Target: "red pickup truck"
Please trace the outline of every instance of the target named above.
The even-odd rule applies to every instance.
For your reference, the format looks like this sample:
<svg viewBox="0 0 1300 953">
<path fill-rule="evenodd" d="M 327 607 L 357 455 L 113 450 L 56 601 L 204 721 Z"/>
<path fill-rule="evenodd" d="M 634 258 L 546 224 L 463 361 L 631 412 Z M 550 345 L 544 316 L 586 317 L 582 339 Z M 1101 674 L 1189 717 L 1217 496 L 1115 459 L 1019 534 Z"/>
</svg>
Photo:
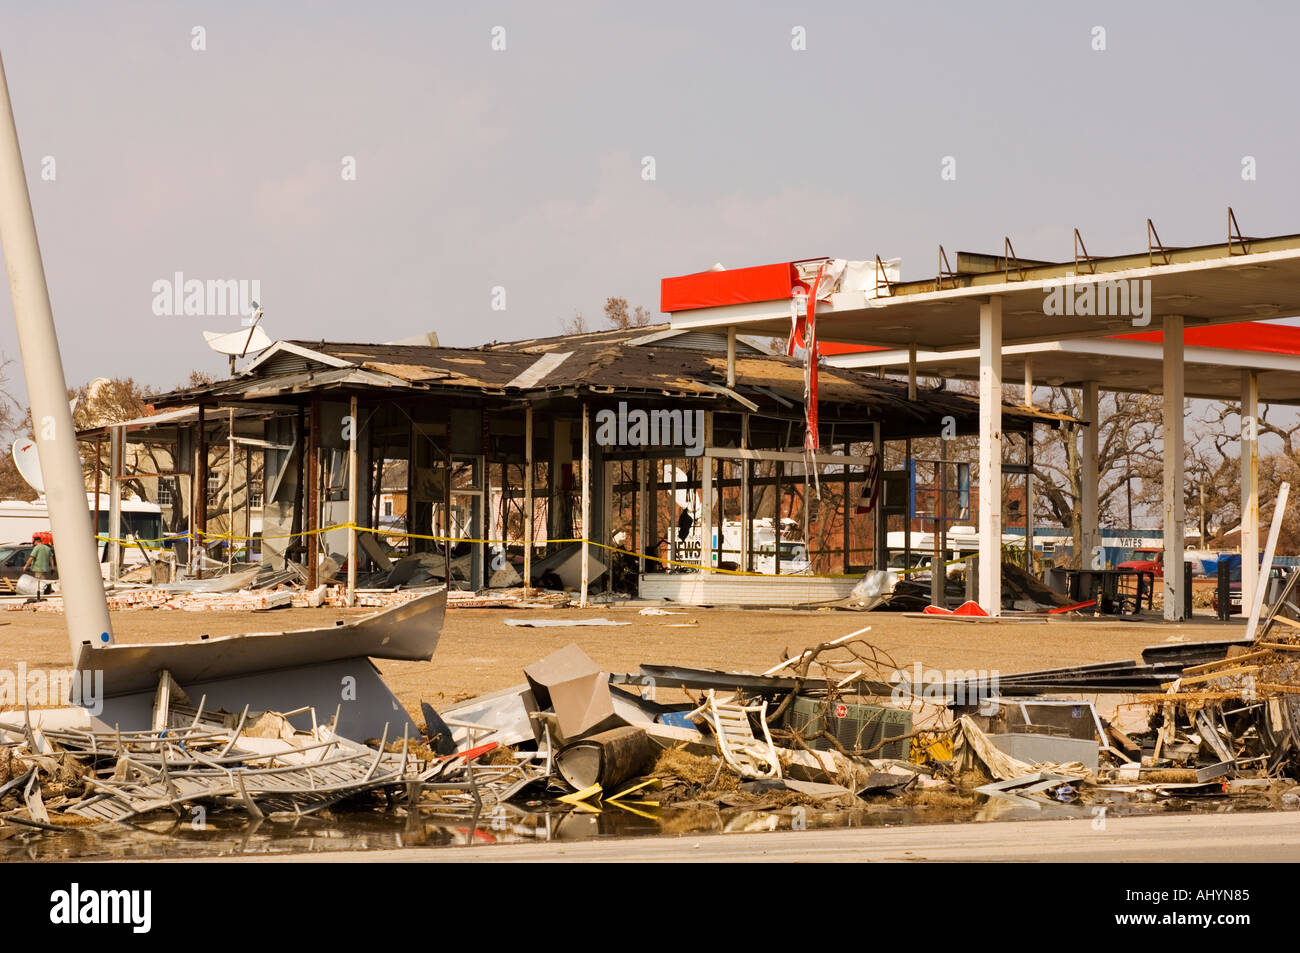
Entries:
<svg viewBox="0 0 1300 953">
<path fill-rule="evenodd" d="M 1133 550 L 1133 558 L 1117 565 L 1117 569 L 1129 569 L 1153 572 L 1156 578 L 1163 578 L 1164 571 L 1163 554 L 1163 549 L 1153 548 L 1139 548 Z"/>
</svg>

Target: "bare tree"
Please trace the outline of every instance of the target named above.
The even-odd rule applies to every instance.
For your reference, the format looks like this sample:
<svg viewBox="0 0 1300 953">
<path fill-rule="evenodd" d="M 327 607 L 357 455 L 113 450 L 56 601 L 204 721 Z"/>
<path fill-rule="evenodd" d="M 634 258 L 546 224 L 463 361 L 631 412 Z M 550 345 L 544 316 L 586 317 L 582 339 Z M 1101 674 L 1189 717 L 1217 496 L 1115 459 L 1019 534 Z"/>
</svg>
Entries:
<svg viewBox="0 0 1300 953">
<path fill-rule="evenodd" d="M 638 305 L 630 310 L 626 297 L 608 297 L 603 309 L 606 324 L 612 329 L 626 329 L 646 327 L 654 323 L 654 314 L 646 308 Z M 585 334 L 596 330 L 589 325 L 581 312 L 575 312 L 574 317 L 561 320 L 561 333 L 566 334 Z"/>
<path fill-rule="evenodd" d="M 561 333 L 568 335 L 573 335 L 589 333 L 590 329 L 587 325 L 585 318 L 581 312 L 576 312 L 571 318 L 561 320 Z"/>
<path fill-rule="evenodd" d="M 0 436 L 4 451 L 0 455 L 0 497 L 7 499 L 30 498 L 33 490 L 20 475 L 8 447 L 18 436 L 25 419 L 20 410 L 20 406 L 10 392 L 9 377 L 13 361 L 0 354 Z"/>
<path fill-rule="evenodd" d="M 618 329 L 623 329 L 645 327 L 652 323 L 653 318 L 651 313 L 645 308 L 637 305 L 630 313 L 626 298 L 616 297 L 608 297 L 604 306 L 604 312 L 609 326 Z"/>
<path fill-rule="evenodd" d="M 1151 467 L 1162 459 L 1158 438 L 1161 408 L 1159 397 L 1105 393 L 1099 397 L 1098 470 L 1098 518 L 1101 525 L 1132 525 L 1133 480 L 1144 486 Z M 1082 426 L 1071 425 L 1051 430 L 1048 437 L 1035 445 L 1036 515 L 1071 528 L 1075 554 L 1082 552 L 1082 490 L 1083 462 L 1080 443 Z M 1056 387 L 1049 390 L 1045 409 L 1077 418 L 1084 417 L 1080 390 Z M 1141 506 L 1147 503 L 1140 488 L 1137 501 Z"/>
</svg>

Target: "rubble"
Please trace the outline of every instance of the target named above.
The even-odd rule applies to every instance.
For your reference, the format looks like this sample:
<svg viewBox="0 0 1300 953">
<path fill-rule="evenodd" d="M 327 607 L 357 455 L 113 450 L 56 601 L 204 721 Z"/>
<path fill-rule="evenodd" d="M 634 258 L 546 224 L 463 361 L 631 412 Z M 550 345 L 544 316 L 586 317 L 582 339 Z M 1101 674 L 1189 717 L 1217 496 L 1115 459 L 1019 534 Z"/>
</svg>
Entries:
<svg viewBox="0 0 1300 953">
<path fill-rule="evenodd" d="M 996 817 L 1017 811 L 1046 816 L 1087 816 L 1097 808 L 1150 801 L 1285 806 L 1300 803 L 1300 638 L 1278 613 L 1269 613 L 1256 639 L 1153 645 L 1140 658 L 1006 674 L 995 680 L 953 672 L 937 683 L 913 684 L 895 659 L 868 640 L 869 628 L 793 652 L 760 673 L 646 661 L 633 673 L 606 672 L 576 644 L 524 666 L 520 685 L 437 709 L 424 703 L 420 732 L 350 741 L 307 709 L 291 712 L 207 712 L 202 698 L 194 709 L 180 684 L 161 680 L 152 732 L 40 729 L 12 720 L 0 724 L 0 823 L 33 832 L 79 824 L 111 824 L 193 806 L 254 816 L 298 816 L 357 809 L 476 821 L 480 813 L 533 832 L 544 814 L 549 836 L 587 836 L 590 819 L 611 812 L 672 828 L 688 816 L 717 817 L 716 829 L 770 829 L 808 808 L 828 817 L 863 811 L 925 809 L 952 817 Z M 243 594 L 212 592 L 184 596 L 216 604 Z"/>
<path fill-rule="evenodd" d="M 306 570 L 290 561 L 290 569 L 274 570 L 269 567 L 211 571 L 201 579 L 188 579 L 156 585 L 147 574 L 129 573 L 109 589 L 106 595 L 109 610 L 264 611 L 280 608 L 348 608 L 347 586 L 328 582 L 309 591 L 305 586 Z M 441 576 L 426 572 L 433 555 L 417 553 L 394 564 L 390 572 L 366 576 L 365 584 L 355 590 L 354 607 L 385 608 L 403 605 L 439 588 Z M 500 608 L 527 609 L 567 607 L 572 601 L 567 591 L 515 588 L 498 589 L 494 587 L 480 592 L 458 591 L 448 594 L 449 608 Z M 37 601 L 33 590 L 30 598 L 5 600 L 4 608 L 11 611 L 63 612 L 63 600 L 57 591 Z M 328 579 L 338 573 L 337 564 L 332 560 L 322 566 L 321 579 Z M 565 624 L 597 624 L 593 622 L 569 622 Z M 508 578 L 498 573 L 493 580 Z"/>
</svg>

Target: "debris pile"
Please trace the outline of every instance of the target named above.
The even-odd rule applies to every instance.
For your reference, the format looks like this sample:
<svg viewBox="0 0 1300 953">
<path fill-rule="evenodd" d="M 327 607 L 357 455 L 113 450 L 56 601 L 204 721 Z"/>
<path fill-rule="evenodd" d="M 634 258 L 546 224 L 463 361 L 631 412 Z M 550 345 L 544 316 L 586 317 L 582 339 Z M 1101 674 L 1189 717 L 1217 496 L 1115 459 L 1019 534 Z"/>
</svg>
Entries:
<svg viewBox="0 0 1300 953">
<path fill-rule="evenodd" d="M 314 710 L 287 713 L 205 712 L 201 704 L 196 711 L 174 706 L 168 727 L 144 731 L 33 727 L 30 717 L 21 724 L 0 722 L 0 832 L 6 825 L 55 831 L 89 824 L 120 823 L 162 811 L 238 811 L 256 818 L 313 814 L 348 801 L 361 807 L 404 805 L 410 810 L 459 800 L 479 808 L 502 794 L 502 779 L 531 781 L 534 776 L 524 764 L 486 765 L 476 772 L 475 763 L 498 747 L 495 743 L 448 755 L 437 755 L 420 740 L 381 738 L 366 746 L 338 735 L 331 724 L 317 724 Z M 310 717 L 310 729 L 294 728 L 291 716 Z"/>
<path fill-rule="evenodd" d="M 866 637 L 868 627 L 791 654 L 761 673 L 644 663 L 632 673 L 606 673 L 575 643 L 523 667 L 521 684 L 437 709 L 424 702 L 419 732 L 358 742 L 317 721 L 315 710 L 233 713 L 196 707 L 164 671 L 149 732 L 0 720 L 0 833 L 126 822 L 155 812 L 210 811 L 271 818 L 353 810 L 381 810 L 418 818 L 451 818 L 475 831 L 482 812 L 503 827 L 528 831 L 608 815 L 643 819 L 670 831 L 685 815 L 720 818 L 714 829 L 772 829 L 864 812 L 929 809 L 953 816 L 996 817 L 1008 810 L 1083 816 L 1156 804 L 1233 803 L 1233 807 L 1300 806 L 1300 636 L 1274 630 L 1281 617 L 1273 610 L 1256 638 L 1151 646 L 1139 661 L 1122 660 L 1005 675 L 955 671 L 933 678 L 916 663 L 910 673 Z"/>
<path fill-rule="evenodd" d="M 322 584 L 308 589 L 306 569 L 289 560 L 288 569 L 256 568 L 206 569 L 203 578 L 184 578 L 174 582 L 154 582 L 147 566 L 126 575 L 108 590 L 107 599 L 109 610 L 161 609 L 195 611 L 264 611 L 281 608 L 348 607 L 347 585 L 337 580 L 341 573 L 337 561 L 324 559 L 319 573 Z M 391 570 L 359 576 L 354 605 L 358 607 L 385 608 L 400 606 L 441 586 L 441 571 L 435 575 L 428 567 L 434 561 L 441 567 L 443 557 L 416 553 L 393 564 Z M 565 607 L 572 601 L 567 591 L 516 587 L 450 592 L 448 607 L 471 608 L 506 607 L 520 609 Z M 10 611 L 63 612 L 63 601 L 56 591 L 39 600 L 34 597 L 28 598 L 10 598 L 2 603 Z"/>
</svg>

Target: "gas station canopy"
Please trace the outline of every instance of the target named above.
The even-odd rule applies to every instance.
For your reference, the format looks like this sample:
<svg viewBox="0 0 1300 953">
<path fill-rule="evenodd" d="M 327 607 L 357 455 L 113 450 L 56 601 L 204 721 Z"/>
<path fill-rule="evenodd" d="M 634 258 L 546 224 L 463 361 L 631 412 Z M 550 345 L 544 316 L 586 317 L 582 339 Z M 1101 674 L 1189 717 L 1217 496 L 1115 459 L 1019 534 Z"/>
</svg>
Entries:
<svg viewBox="0 0 1300 953">
<path fill-rule="evenodd" d="M 1256 418 L 1259 401 L 1300 403 L 1300 329 L 1259 322 L 1300 315 L 1300 234 L 1263 239 L 1243 237 L 1230 208 L 1226 242 L 1185 248 L 1164 245 L 1148 219 L 1146 251 L 1119 257 L 1091 256 L 1076 229 L 1072 262 L 1020 259 L 1007 238 L 1002 256 L 958 252 L 954 269 L 941 245 L 935 278 L 902 282 L 897 260 L 806 259 L 735 270 L 721 268 L 662 280 L 661 305 L 675 329 L 726 328 L 733 342 L 737 331 L 785 336 L 813 298 L 819 355 L 841 366 L 905 369 L 913 381 L 918 372 L 980 380 L 979 486 L 1000 486 L 1002 473 L 1002 381 L 1080 386 L 1083 419 L 1098 424 L 1100 390 L 1162 394 L 1164 549 L 1171 553 L 1185 549 L 1184 398 L 1239 399 L 1243 420 Z M 1253 428 L 1243 427 L 1241 440 L 1242 552 L 1257 552 L 1259 542 L 1258 438 Z M 1088 425 L 1081 438 L 1082 477 L 1079 503 L 1085 553 L 1098 538 L 1097 427 Z M 982 555 L 1000 551 L 1002 518 L 999 493 L 981 493 L 977 522 Z M 994 616 L 1001 611 L 1000 560 L 989 558 L 979 562 L 979 604 Z M 1180 572 L 1164 577 L 1164 616 L 1171 621 L 1184 618 L 1186 584 Z M 1244 560 L 1242 587 L 1253 601 L 1258 579 L 1255 560 Z"/>
<path fill-rule="evenodd" d="M 1300 404 L 1300 327 L 1258 322 L 1248 322 L 1185 330 L 1184 354 L 1187 397 L 1237 402 L 1241 395 L 1241 371 L 1254 371 L 1257 376 L 1261 403 Z M 1078 386 L 1094 380 L 1102 390 L 1130 393 L 1161 393 L 1162 333 L 1158 331 L 1101 338 L 1076 339 L 1007 346 L 1002 351 L 1002 369 L 1009 382 L 1025 380 L 1026 370 L 1036 383 L 1054 386 Z M 892 373 L 908 372 L 909 350 L 823 343 L 822 352 L 830 364 L 841 367 L 880 368 Z M 978 348 L 955 351 L 918 351 L 915 358 L 918 375 L 955 379 L 978 379 Z"/>
<path fill-rule="evenodd" d="M 978 347 L 980 305 L 994 295 L 1002 299 L 1002 347 L 1159 330 L 1166 316 L 1182 316 L 1186 329 L 1300 314 L 1300 235 L 1241 240 L 1234 235 L 1227 243 L 1176 249 L 1157 245 L 1142 253 L 1116 257 L 1081 256 L 1070 262 L 1055 263 L 958 252 L 956 269 L 922 281 L 898 281 L 896 262 L 850 262 L 829 296 L 818 292 L 817 328 L 820 341 L 961 352 Z M 823 258 L 732 270 L 709 271 L 662 280 L 661 309 L 670 314 L 673 328 L 735 326 L 749 333 L 786 334 L 790 326 L 790 297 L 801 285 L 809 287 Z M 1056 288 L 1095 286 L 1097 298 L 1108 296 L 1112 303 L 1117 289 L 1107 284 L 1123 281 L 1134 294 L 1127 311 L 1139 302 L 1146 313 L 1107 314 L 1049 313 L 1045 303 Z"/>
</svg>

